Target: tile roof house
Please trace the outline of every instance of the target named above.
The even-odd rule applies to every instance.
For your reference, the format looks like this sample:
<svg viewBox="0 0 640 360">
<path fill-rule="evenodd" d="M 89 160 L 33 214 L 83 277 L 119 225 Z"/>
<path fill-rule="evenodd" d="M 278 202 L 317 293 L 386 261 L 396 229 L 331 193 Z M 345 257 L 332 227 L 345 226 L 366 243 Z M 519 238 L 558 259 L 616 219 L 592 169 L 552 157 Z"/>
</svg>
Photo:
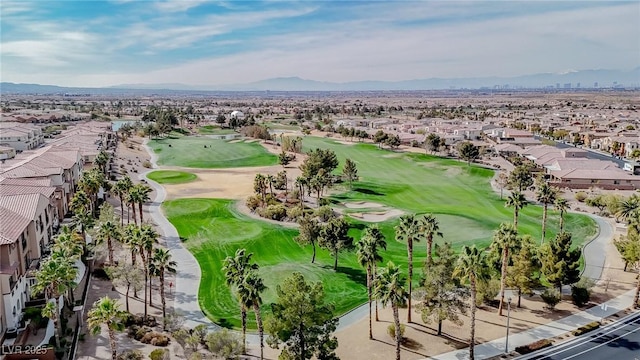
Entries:
<svg viewBox="0 0 640 360">
<path fill-rule="evenodd" d="M 13 148 L 19 152 L 34 149 L 44 144 L 44 136 L 40 127 L 14 122 L 0 122 L 0 145 L 7 146 Z"/>
</svg>

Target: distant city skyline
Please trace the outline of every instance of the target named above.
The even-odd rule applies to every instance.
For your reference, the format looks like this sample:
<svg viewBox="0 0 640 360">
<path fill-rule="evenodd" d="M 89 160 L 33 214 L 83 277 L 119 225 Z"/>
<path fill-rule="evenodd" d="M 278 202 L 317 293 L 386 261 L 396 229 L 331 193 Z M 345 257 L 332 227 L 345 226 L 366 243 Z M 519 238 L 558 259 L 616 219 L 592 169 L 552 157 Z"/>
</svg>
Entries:
<svg viewBox="0 0 640 360">
<path fill-rule="evenodd" d="M 395 81 L 432 78 L 509 77 L 540 73 L 558 73 L 590 69 L 610 69 L 629 70 L 640 66 L 640 1 L 599 2 L 557 1 L 469 1 L 465 2 L 405 1 L 219 1 L 185 0 L 148 1 L 137 0 L 33 1 L 4 1 L 0 3 L 1 41 L 0 45 L 1 81 L 91 87 L 125 84 L 153 84 L 176 83 L 197 86 L 209 86 L 246 83 L 280 77 L 293 77 L 338 83 L 364 80 Z"/>
</svg>

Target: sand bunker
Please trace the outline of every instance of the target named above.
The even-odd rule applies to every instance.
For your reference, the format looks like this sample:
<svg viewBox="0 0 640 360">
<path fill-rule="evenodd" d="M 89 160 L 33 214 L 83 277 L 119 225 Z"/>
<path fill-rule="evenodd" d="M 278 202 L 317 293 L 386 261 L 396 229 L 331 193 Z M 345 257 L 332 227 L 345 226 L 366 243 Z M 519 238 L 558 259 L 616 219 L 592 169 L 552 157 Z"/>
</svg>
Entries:
<svg viewBox="0 0 640 360">
<path fill-rule="evenodd" d="M 241 142 L 246 140 L 243 139 L 235 139 L 228 142 L 229 143 L 236 143 Z"/>
<path fill-rule="evenodd" d="M 346 202 L 341 204 L 348 209 L 370 209 L 373 211 L 368 211 L 354 212 L 350 213 L 342 211 L 338 207 L 336 210 L 338 212 L 356 219 L 368 222 L 382 222 L 404 214 L 401 210 L 390 208 L 378 203 L 361 201 L 355 202 Z"/>
<path fill-rule="evenodd" d="M 334 140 L 334 142 L 341 144 L 350 146 L 355 144 L 355 142 L 346 141 L 342 140 Z"/>
<path fill-rule="evenodd" d="M 374 208 L 382 208 L 383 206 L 382 204 L 370 202 L 358 201 L 356 202 L 346 202 L 341 204 L 348 208 L 353 209 Z"/>
<path fill-rule="evenodd" d="M 396 209 L 391 209 L 387 211 L 376 212 L 370 213 L 362 213 L 360 219 L 367 222 L 381 222 L 403 215 L 404 213 L 403 211 Z"/>
</svg>

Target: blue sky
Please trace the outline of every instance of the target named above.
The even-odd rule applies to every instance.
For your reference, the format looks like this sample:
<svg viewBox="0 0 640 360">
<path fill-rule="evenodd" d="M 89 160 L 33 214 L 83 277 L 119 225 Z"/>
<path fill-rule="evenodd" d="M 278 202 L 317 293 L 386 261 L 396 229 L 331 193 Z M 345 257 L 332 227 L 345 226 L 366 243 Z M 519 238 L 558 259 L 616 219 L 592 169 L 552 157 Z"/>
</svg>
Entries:
<svg viewBox="0 0 640 360">
<path fill-rule="evenodd" d="M 308 79 L 337 82 L 368 80 L 393 81 L 437 77 L 517 76 L 526 74 L 591 69 L 631 69 L 640 65 L 640 2 L 516 1 L 331 1 L 277 1 L 129 0 L 93 1 L 0 1 L 1 38 L 1 81 L 79 86 L 106 86 L 118 84 L 138 84 L 179 83 L 203 86 L 243 83 L 278 77 L 297 76 Z"/>
</svg>

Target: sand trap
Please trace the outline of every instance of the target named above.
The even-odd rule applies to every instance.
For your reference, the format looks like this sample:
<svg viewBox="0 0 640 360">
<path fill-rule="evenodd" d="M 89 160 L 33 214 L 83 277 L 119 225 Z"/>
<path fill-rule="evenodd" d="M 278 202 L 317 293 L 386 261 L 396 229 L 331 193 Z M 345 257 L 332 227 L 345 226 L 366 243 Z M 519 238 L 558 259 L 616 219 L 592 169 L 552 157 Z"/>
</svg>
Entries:
<svg viewBox="0 0 640 360">
<path fill-rule="evenodd" d="M 244 141 L 243 139 L 235 139 L 228 142 L 229 143 L 236 143 Z"/>
<path fill-rule="evenodd" d="M 391 209 L 391 210 L 383 212 L 363 213 L 360 219 L 364 221 L 371 222 L 381 222 L 400 216 L 404 214 L 404 212 L 400 210 L 395 209 Z"/>
<path fill-rule="evenodd" d="M 244 141 L 247 143 L 251 143 L 256 142 L 261 140 L 259 139 L 248 139 Z"/>
<path fill-rule="evenodd" d="M 450 168 L 445 171 L 445 175 L 449 177 L 456 177 L 460 175 L 461 175 L 462 171 L 460 168 L 454 167 L 455 168 Z"/>
<path fill-rule="evenodd" d="M 345 145 L 350 146 L 354 145 L 355 144 L 357 143 L 355 142 L 353 142 L 341 140 L 334 140 L 334 142 Z"/>
<path fill-rule="evenodd" d="M 397 158 L 402 156 L 402 154 L 398 153 L 394 153 L 392 154 L 388 154 L 381 156 L 384 158 Z"/>
<path fill-rule="evenodd" d="M 382 204 L 370 202 L 359 201 L 357 202 L 349 202 L 341 203 L 347 208 L 353 209 L 372 208 L 382 208 L 383 206 Z"/>
</svg>

